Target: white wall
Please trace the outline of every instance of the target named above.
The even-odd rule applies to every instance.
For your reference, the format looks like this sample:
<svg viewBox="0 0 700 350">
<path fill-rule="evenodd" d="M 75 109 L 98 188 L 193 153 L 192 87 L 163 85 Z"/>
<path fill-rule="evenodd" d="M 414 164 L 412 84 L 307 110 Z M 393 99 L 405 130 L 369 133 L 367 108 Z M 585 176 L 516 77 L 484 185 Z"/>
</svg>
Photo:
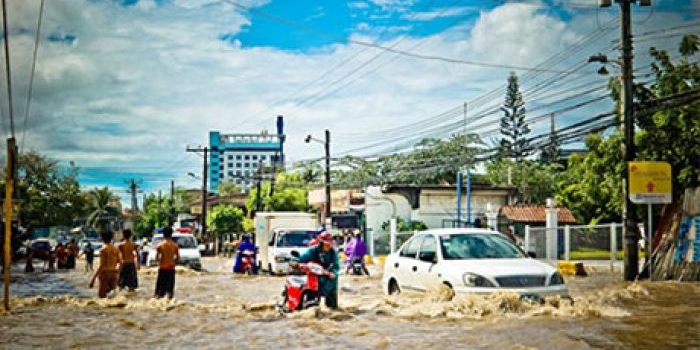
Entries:
<svg viewBox="0 0 700 350">
<path fill-rule="evenodd" d="M 381 225 L 394 215 L 407 221 L 412 220 L 420 220 L 427 224 L 429 228 L 440 228 L 443 224 L 443 219 L 456 220 L 456 191 L 451 191 L 432 189 L 422 189 L 420 197 L 420 208 L 412 209 L 409 202 L 404 196 L 394 193 L 382 193 L 380 187 L 374 186 L 366 188 L 366 211 L 367 229 L 371 228 L 375 232 L 381 231 Z M 486 225 L 485 215 L 487 203 L 491 203 L 492 207 L 496 212 L 507 203 L 508 192 L 504 190 L 471 190 L 471 220 L 473 221 L 477 216 L 482 218 L 482 225 Z M 462 220 L 467 220 L 467 200 L 466 195 L 462 195 Z"/>
</svg>

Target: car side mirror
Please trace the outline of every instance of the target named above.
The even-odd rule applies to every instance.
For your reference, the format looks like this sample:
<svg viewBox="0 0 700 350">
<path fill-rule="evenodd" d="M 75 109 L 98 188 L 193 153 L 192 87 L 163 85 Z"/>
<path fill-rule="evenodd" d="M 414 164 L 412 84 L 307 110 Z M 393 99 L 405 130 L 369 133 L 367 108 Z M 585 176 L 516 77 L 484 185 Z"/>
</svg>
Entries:
<svg viewBox="0 0 700 350">
<path fill-rule="evenodd" d="M 527 255 L 532 258 L 536 258 L 536 253 L 533 251 L 529 251 L 528 250 Z"/>
<path fill-rule="evenodd" d="M 290 252 L 290 255 L 295 258 L 299 258 L 300 257 L 300 253 L 298 251 L 294 250 Z"/>
<path fill-rule="evenodd" d="M 437 257 L 435 253 L 433 252 L 431 253 L 420 253 L 419 256 L 419 260 L 427 262 L 436 263 L 437 263 Z"/>
</svg>

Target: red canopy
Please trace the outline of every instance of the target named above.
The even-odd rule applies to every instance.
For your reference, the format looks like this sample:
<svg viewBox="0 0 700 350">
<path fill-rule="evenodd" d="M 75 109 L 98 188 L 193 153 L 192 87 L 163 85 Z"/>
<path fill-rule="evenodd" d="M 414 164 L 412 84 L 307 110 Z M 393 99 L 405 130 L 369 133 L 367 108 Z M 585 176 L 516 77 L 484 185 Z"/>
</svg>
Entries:
<svg viewBox="0 0 700 350">
<path fill-rule="evenodd" d="M 180 232 L 187 233 L 192 232 L 192 228 L 190 227 L 180 227 L 175 229 L 177 230 L 175 231 Z"/>
</svg>

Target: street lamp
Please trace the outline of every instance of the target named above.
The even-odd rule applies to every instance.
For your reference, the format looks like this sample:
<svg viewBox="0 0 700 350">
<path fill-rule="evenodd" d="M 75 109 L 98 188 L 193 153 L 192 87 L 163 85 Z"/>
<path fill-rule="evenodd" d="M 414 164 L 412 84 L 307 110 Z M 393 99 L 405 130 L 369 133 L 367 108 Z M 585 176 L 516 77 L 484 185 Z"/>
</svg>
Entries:
<svg viewBox="0 0 700 350">
<path fill-rule="evenodd" d="M 320 140 L 312 137 L 310 134 L 305 137 L 305 143 L 310 143 L 310 141 L 315 141 L 324 144 L 325 152 L 325 214 L 328 219 L 331 214 L 331 200 L 330 177 L 330 132 L 327 128 L 325 131 L 325 140 Z"/>
<path fill-rule="evenodd" d="M 200 232 L 201 236 L 201 239 L 206 239 L 207 227 L 206 221 L 207 209 L 207 205 L 206 172 L 202 178 L 202 191 L 201 196 L 202 194 L 201 223 L 201 228 Z M 187 172 L 189 176 L 195 179 L 201 178 L 195 174 L 191 172 Z"/>
</svg>

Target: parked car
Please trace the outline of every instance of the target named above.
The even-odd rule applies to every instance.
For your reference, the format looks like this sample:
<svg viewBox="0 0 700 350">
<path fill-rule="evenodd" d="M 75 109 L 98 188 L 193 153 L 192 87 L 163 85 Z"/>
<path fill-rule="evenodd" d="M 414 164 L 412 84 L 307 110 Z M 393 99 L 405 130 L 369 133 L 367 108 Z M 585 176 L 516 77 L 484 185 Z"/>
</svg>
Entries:
<svg viewBox="0 0 700 350">
<path fill-rule="evenodd" d="M 35 239 L 31 241 L 30 245 L 33 256 L 34 259 L 49 260 L 50 255 L 54 248 L 51 241 L 45 238 L 38 238 L 40 239 Z"/>
<path fill-rule="evenodd" d="M 406 291 L 415 291 L 422 292 L 446 287 L 451 289 L 456 293 L 492 293 L 496 291 L 507 291 L 530 297 L 537 297 L 547 295 L 567 295 L 567 287 L 561 274 L 553 267 L 530 257 L 505 236 L 498 232 L 485 229 L 466 228 L 462 229 L 445 229 L 429 230 L 416 233 L 396 252 L 389 255 L 385 260 L 382 286 L 385 294 L 396 294 Z"/>
<path fill-rule="evenodd" d="M 173 241 L 178 244 L 179 248 L 180 258 L 179 265 L 187 266 L 196 270 L 200 270 L 202 268 L 201 261 L 201 255 L 200 250 L 204 248 L 203 246 L 199 246 L 196 238 L 192 234 L 182 233 L 174 233 L 172 237 Z M 156 255 L 156 248 L 164 239 L 162 233 L 154 235 L 150 245 L 148 255 L 146 259 L 146 266 L 157 266 Z"/>
<path fill-rule="evenodd" d="M 100 241 L 101 240 L 88 239 L 84 239 L 80 241 L 79 245 L 81 254 L 83 253 L 86 246 L 88 242 L 90 243 L 92 248 L 94 252 L 94 256 L 98 257 L 100 253 L 101 248 L 104 246 L 104 242 Z"/>
</svg>

